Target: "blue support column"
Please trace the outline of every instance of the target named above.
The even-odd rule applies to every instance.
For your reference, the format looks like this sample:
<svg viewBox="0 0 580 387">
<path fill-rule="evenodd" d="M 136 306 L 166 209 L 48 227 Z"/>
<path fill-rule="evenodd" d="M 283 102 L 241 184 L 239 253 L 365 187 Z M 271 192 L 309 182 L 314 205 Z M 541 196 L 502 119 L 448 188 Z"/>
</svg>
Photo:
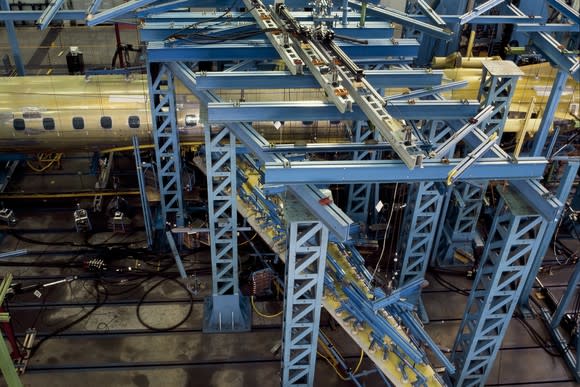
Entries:
<svg viewBox="0 0 580 387">
<path fill-rule="evenodd" d="M 486 181 L 477 183 L 469 182 L 459 182 L 453 189 L 453 193 L 445 200 L 452 200 L 443 207 L 448 207 L 447 214 L 444 219 L 446 223 L 440 231 L 437 241 L 436 256 L 435 260 L 438 265 L 447 266 L 455 264 L 454 253 L 459 248 L 470 251 L 472 243 L 476 235 L 477 224 L 483 203 L 483 199 L 488 185 Z M 491 61 L 484 64 L 478 96 L 482 109 L 488 106 L 493 106 L 493 112 L 479 125 L 488 137 L 497 134 L 500 139 L 508 116 L 510 103 L 513 97 L 518 79 L 524 73 L 511 61 Z"/>
<path fill-rule="evenodd" d="M 490 61 L 484 63 L 478 98 L 482 107 L 493 105 L 494 109 L 491 115 L 486 121 L 486 125 L 481 127 L 484 132 L 490 137 L 495 132 L 501 140 L 506 121 L 508 117 L 509 109 L 519 77 L 525 74 L 512 61 Z"/>
<path fill-rule="evenodd" d="M 288 239 L 288 255 L 286 261 L 286 274 L 284 304 L 282 376 L 282 387 L 299 386 L 313 387 L 314 380 L 322 296 L 323 292 L 326 255 L 328 240 L 328 230 L 320 221 L 291 221 Z"/>
<path fill-rule="evenodd" d="M 16 30 L 13 21 L 9 20 L 4 20 L 5 25 L 15 64 L 17 72 L 19 76 L 25 76 L 25 71 L 19 45 L 16 34 Z M 4 11 L 10 11 L 10 6 L 8 0 L 0 0 L 0 9 Z"/>
<path fill-rule="evenodd" d="M 566 309 L 572 300 L 576 295 L 577 287 L 580 282 L 580 263 L 576 263 L 576 267 L 570 279 L 565 293 L 560 301 L 556 310 L 552 316 L 549 310 L 542 308 L 541 312 L 548 329 L 557 348 L 561 352 L 568 367 L 577 383 L 580 383 L 580 338 L 576 334 L 575 342 L 576 348 L 574 349 L 570 342 L 569 337 L 561 332 L 560 324 Z"/>
<path fill-rule="evenodd" d="M 409 187 L 407 204 L 402 229 L 400 233 L 402 238 L 398 249 L 401 260 L 400 276 L 398 282 L 398 287 L 404 286 L 415 280 L 424 279 L 431 255 L 434 238 L 444 197 L 437 187 L 437 183 L 432 182 L 413 183 Z M 428 318 L 421 305 L 418 290 L 408 301 L 418 305 L 422 321 L 427 322 Z"/>
<path fill-rule="evenodd" d="M 352 184 L 348 186 L 348 195 L 347 212 L 348 216 L 354 220 L 363 224 L 367 224 L 369 204 L 371 195 L 372 183 L 364 183 L 360 184 Z M 355 131 L 353 141 L 359 143 L 364 142 L 372 136 L 374 131 L 370 130 L 366 122 L 362 121 L 356 121 L 354 129 Z M 354 153 L 353 160 L 374 160 L 376 157 L 376 152 L 368 151 L 358 151 Z"/>
<path fill-rule="evenodd" d="M 539 156 L 542 154 L 548 135 L 553 123 L 554 116 L 558 107 L 559 102 L 567 81 L 569 74 L 561 69 L 558 69 L 550 93 L 549 97 L 546 103 L 541 122 L 537 132 L 534 137 L 533 148 L 532 146 L 531 156 Z"/>
<path fill-rule="evenodd" d="M 437 246 L 435 251 L 434 262 L 437 266 L 451 266 L 455 264 L 454 254 L 457 249 L 461 249 L 469 252 L 474 239 L 478 221 L 481 211 L 483 198 L 487 184 L 483 185 L 476 182 L 458 182 L 446 197 L 446 204 L 442 208 L 447 208 L 446 215 L 441 220 L 441 227 L 437 239 Z"/>
<path fill-rule="evenodd" d="M 217 134 L 212 133 L 211 127 L 206 126 L 205 131 L 206 164 L 208 192 L 208 208 L 212 270 L 212 295 L 205 300 L 203 332 L 232 332 L 249 331 L 251 327 L 251 312 L 248 297 L 240 297 L 238 284 L 237 215 L 236 156 L 236 138 L 228 128 L 221 129 Z"/>
<path fill-rule="evenodd" d="M 519 302 L 519 306 L 525 316 L 532 315 L 528 304 L 529 300 L 535 281 L 537 274 L 541 267 L 544 258 L 551 244 L 555 240 L 553 238 L 559 223 L 563 209 L 562 208 L 556 219 L 549 224 L 546 232 L 546 236 L 542 241 L 536 252 L 532 268 L 524 286 Z M 556 193 L 556 197 L 561 203 L 565 203 L 574 184 L 575 178 L 579 170 L 580 162 L 576 161 L 569 161 L 566 166 Z"/>
<path fill-rule="evenodd" d="M 466 310 L 452 351 L 451 360 L 459 369 L 454 378 L 455 386 L 483 386 L 490 372 L 527 277 L 532 266 L 534 252 L 538 247 L 545 233 L 547 222 L 515 190 L 508 186 L 500 190 L 501 197 L 467 305 Z"/>
<path fill-rule="evenodd" d="M 149 93 L 151 106 L 154 143 L 156 159 L 157 174 L 160 192 L 161 211 L 163 224 L 168 223 L 177 226 L 184 226 L 183 205 L 179 138 L 176 117 L 175 93 L 173 75 L 166 65 L 150 64 L 148 68 Z"/>
<path fill-rule="evenodd" d="M 133 142 L 134 152 L 140 196 L 143 215 L 143 220 L 147 241 L 149 247 L 153 246 L 153 223 L 146 190 L 145 179 L 143 168 L 145 166 L 150 166 L 150 164 L 145 165 L 141 160 L 140 150 L 138 136 L 133 136 L 132 140 Z"/>
</svg>

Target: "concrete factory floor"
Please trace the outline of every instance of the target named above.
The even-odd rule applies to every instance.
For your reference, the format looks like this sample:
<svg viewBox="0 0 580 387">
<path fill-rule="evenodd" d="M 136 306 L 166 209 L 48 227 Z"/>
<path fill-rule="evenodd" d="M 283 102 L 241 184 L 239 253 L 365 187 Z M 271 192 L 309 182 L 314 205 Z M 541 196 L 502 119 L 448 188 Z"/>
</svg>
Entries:
<svg viewBox="0 0 580 387">
<path fill-rule="evenodd" d="M 86 270 L 82 264 L 65 268 L 32 266 L 72 261 L 80 263 L 91 258 L 106 257 L 106 251 L 87 247 L 104 243 L 133 248 L 140 246 L 145 238 L 142 230 L 129 233 L 95 232 L 86 241 L 74 230 L 71 210 L 44 210 L 39 206 L 36 210 L 20 208 L 17 213 L 19 223 L 10 231 L 4 225 L 0 231 L 8 231 L 0 245 L 1 252 L 28 248 L 29 255 L 2 260 L 1 272 L 13 272 L 16 282 L 29 284 L 49 282 L 77 274 L 78 280 L 42 291 L 39 299 L 30 293 L 16 296 L 10 302 L 10 311 L 17 333 L 21 338 L 26 329 L 35 326 L 41 338 L 82 316 L 104 299 L 96 296 L 93 279 L 101 277 L 109 293 L 106 303 L 88 317 L 56 337 L 46 340 L 30 360 L 28 371 L 22 378 L 25 385 L 34 387 L 65 386 L 213 386 L 279 386 L 280 372 L 279 354 L 271 352 L 281 338 L 281 317 L 266 319 L 253 314 L 252 332 L 231 334 L 202 334 L 202 298 L 209 293 L 210 278 L 204 271 L 209 261 L 207 250 L 184 256 L 184 261 L 190 272 L 198 272 L 202 288 L 194 300 L 192 314 L 178 329 L 168 332 L 155 332 L 147 329 L 137 320 L 137 304 L 147 290 L 159 282 L 159 277 L 148 279 L 141 283 L 125 282 L 127 274 L 111 275 L 111 271 L 127 267 L 110 267 L 100 274 Z M 561 358 L 550 356 L 532 340 L 519 321 L 513 320 L 488 382 L 489 385 L 531 385 L 574 386 L 572 379 Z M 441 348 L 451 348 L 464 308 L 466 297 L 443 288 L 430 277 L 430 286 L 424 291 L 424 301 L 432 321 L 426 328 Z M 159 328 L 173 325 L 186 315 L 189 305 L 186 292 L 169 280 L 149 293 L 141 310 L 143 322 Z M 359 352 L 348 336 L 329 322 L 329 317 L 323 313 L 321 328 L 335 343 L 352 367 L 357 363 Z M 347 386 L 352 384 L 340 380 L 325 361 L 320 358 L 317 364 L 316 386 Z M 564 266 L 550 275 L 545 274 L 540 278 L 558 298 L 567 284 L 570 267 Z M 257 306 L 264 313 L 275 313 L 282 307 L 280 302 L 258 302 Z M 155 262 L 146 264 L 142 255 L 124 264 L 156 271 Z M 470 283 L 467 279 L 443 276 L 462 289 L 470 289 Z M 539 320 L 528 320 L 546 339 L 548 335 Z M 367 386 L 380 385 L 373 376 L 363 379 Z M 365 358 L 361 370 L 371 369 L 371 365 Z M 133 223 L 140 222 L 137 215 Z"/>
</svg>

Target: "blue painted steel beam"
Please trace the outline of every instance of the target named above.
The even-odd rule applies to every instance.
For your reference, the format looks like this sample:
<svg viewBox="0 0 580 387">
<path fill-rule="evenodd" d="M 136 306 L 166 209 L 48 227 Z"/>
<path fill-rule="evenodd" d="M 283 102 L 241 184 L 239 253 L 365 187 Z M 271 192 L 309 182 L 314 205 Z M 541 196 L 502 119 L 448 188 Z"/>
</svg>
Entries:
<svg viewBox="0 0 580 387">
<path fill-rule="evenodd" d="M 567 50 L 557 41 L 550 35 L 544 32 L 533 32 L 529 34 L 532 41 L 535 46 L 538 47 L 547 58 L 561 69 L 569 73 L 575 80 L 580 82 L 580 69 L 578 64 L 579 60 L 569 56 Z"/>
<path fill-rule="evenodd" d="M 319 205 L 319 200 L 323 198 L 320 190 L 313 186 L 307 185 L 294 185 L 286 188 L 287 190 L 294 194 L 301 203 L 310 210 L 312 214 L 322 221 L 339 240 L 349 240 L 351 229 L 355 227 L 353 222 L 335 203 L 325 206 Z M 250 124 L 235 122 L 227 125 L 236 136 L 262 163 L 267 162 L 280 162 L 284 163 L 285 159 L 275 154 L 264 152 L 263 148 L 270 145 Z M 197 77 L 184 63 L 170 63 L 169 66 L 173 73 L 202 103 L 219 102 L 219 98 L 210 92 L 196 89 Z"/>
<path fill-rule="evenodd" d="M 545 256 L 552 242 L 554 233 L 556 232 L 562 212 L 561 210 L 557 219 L 549 223 L 546 233 L 546 238 L 543 239 L 538 248 L 530 273 L 525 284 L 518 304 L 525 314 L 531 315 L 531 311 L 529 307 L 529 300 L 533 287 L 535 284 L 536 276 L 539 271 Z M 575 178 L 578 172 L 580 164 L 578 160 L 573 161 L 569 161 L 565 168 L 563 175 L 557 190 L 556 197 L 561 203 L 565 203 L 573 186 Z"/>
<path fill-rule="evenodd" d="M 22 76 L 25 75 L 25 71 L 20 49 L 16 34 L 16 30 L 14 26 L 13 21 L 5 21 L 5 26 L 10 46 L 11 46 L 12 53 L 18 75 Z M 10 6 L 7 0 L 0 0 L 0 9 L 1 9 L 10 13 Z"/>
<path fill-rule="evenodd" d="M 299 119 L 303 121 L 328 120 L 366 120 L 366 114 L 355 104 L 352 112 L 340 113 L 334 104 L 321 101 L 298 101 L 296 102 L 265 102 L 255 103 L 251 102 L 243 103 L 212 103 L 208 105 L 208 122 L 213 123 L 238 122 L 267 121 L 290 121 Z M 473 101 L 466 103 L 459 101 L 436 101 L 418 100 L 411 103 L 404 101 L 392 101 L 386 106 L 388 113 L 397 119 L 457 119 L 473 117 L 479 109 L 479 102 Z"/>
<path fill-rule="evenodd" d="M 546 19 L 539 15 L 534 16 L 520 15 L 482 15 L 471 21 L 472 24 L 480 24 L 484 25 L 497 24 L 506 24 L 529 23 L 532 21 L 535 23 L 545 23 Z M 158 15 L 152 15 L 148 17 L 149 24 L 174 22 L 188 25 L 212 18 L 206 13 L 200 13 L 190 12 L 186 13 L 176 12 L 172 12 Z M 4 20 L 21 21 L 36 21 L 41 15 L 43 11 L 0 11 L 0 21 Z M 84 20 L 87 14 L 87 10 L 60 10 L 53 20 Z M 441 15 L 442 19 L 448 24 L 459 23 L 459 16 L 455 15 Z M 306 21 L 311 19 L 311 13 L 307 12 L 292 12 L 298 20 Z M 414 19 L 427 23 L 431 20 L 426 16 L 422 15 L 413 15 Z M 356 22 L 360 19 L 360 15 L 352 13 L 352 22 Z M 234 18 L 242 14 L 234 12 L 230 14 Z M 250 21 L 254 19 L 250 16 L 245 19 L 245 20 Z M 239 21 L 244 21 L 243 17 Z"/>
<path fill-rule="evenodd" d="M 466 14 L 461 16 L 460 26 L 465 24 L 470 23 L 477 17 L 490 10 L 500 4 L 506 0 L 488 0 L 488 1 L 476 7 L 471 11 Z"/>
<path fill-rule="evenodd" d="M 531 155 L 536 156 L 540 156 L 543 152 L 549 131 L 552 127 L 555 114 L 562 94 L 566 85 L 566 82 L 568 78 L 568 73 L 559 68 L 552 84 L 552 88 L 546 104 L 538 130 L 534 137 L 534 140 Z"/>
<path fill-rule="evenodd" d="M 524 180 L 522 181 L 512 181 L 510 183 L 519 193 L 539 214 L 543 216 L 546 221 L 553 222 L 557 220 L 563 207 L 562 202 L 543 187 L 538 180 Z"/>
<path fill-rule="evenodd" d="M 427 88 L 427 89 L 414 90 L 400 94 L 396 95 L 392 95 L 384 98 L 386 101 L 403 100 L 409 100 L 415 98 L 419 98 L 433 95 L 434 94 L 465 87 L 469 83 L 466 81 L 457 81 L 455 82 L 451 82 Z M 412 86 L 406 86 L 410 88 Z"/>
<path fill-rule="evenodd" d="M 149 62 L 158 62 L 191 61 L 193 57 L 197 60 L 211 60 L 215 61 L 224 60 L 256 60 L 279 59 L 279 55 L 269 42 L 264 40 L 254 40 L 234 43 L 209 45 L 167 45 L 162 42 L 149 42 L 147 48 Z M 360 44 L 338 43 L 348 56 L 354 59 L 371 57 L 376 58 L 382 58 L 391 56 L 398 57 L 415 57 L 419 50 L 419 43 L 414 39 L 399 39 L 395 41 L 386 39 L 374 39 L 368 41 L 367 45 Z"/>
<path fill-rule="evenodd" d="M 43 13 L 42 11 L 6 11 L 2 10 L 0 13 L 0 21 L 37 21 Z M 84 20 L 86 16 L 85 10 L 59 10 L 55 15 L 52 20 Z"/>
<path fill-rule="evenodd" d="M 576 294 L 576 288 L 580 282 L 580 264 L 576 262 L 575 268 L 572 275 L 569 280 L 567 289 L 565 293 L 562 297 L 557 308 L 552 317 L 550 325 L 552 329 L 558 328 L 564 316 L 569 305 L 573 298 Z"/>
<path fill-rule="evenodd" d="M 300 88 L 320 88 L 319 84 L 313 76 L 309 74 L 294 76 L 288 71 L 263 71 L 241 72 L 200 73 L 197 77 L 197 88 L 201 90 L 216 89 L 270 89 L 289 88 L 293 89 Z M 421 88 L 435 87 L 441 83 L 443 75 L 443 71 L 411 70 L 366 70 L 365 77 L 375 88 L 396 88 L 400 87 Z"/>
<path fill-rule="evenodd" d="M 379 39 L 392 38 L 394 31 L 391 23 L 379 21 L 379 22 L 367 22 L 364 29 L 355 24 L 347 26 L 339 25 L 332 30 L 338 35 L 346 36 L 359 39 Z M 196 29 L 187 29 L 193 24 L 190 22 L 156 22 L 154 23 L 145 23 L 140 31 L 140 39 L 145 42 L 165 40 L 174 34 L 179 33 L 186 35 L 190 32 L 196 32 Z M 241 23 L 233 25 L 227 24 L 221 24 L 215 28 L 208 22 L 209 27 L 205 31 L 205 24 L 200 24 L 198 28 L 204 28 L 204 34 L 210 34 L 218 31 L 232 33 L 246 29 L 258 31 L 254 24 L 245 24 Z M 265 35 L 261 34 L 254 37 L 264 39 Z M 304 22 L 303 25 L 307 26 L 313 24 Z"/>
<path fill-rule="evenodd" d="M 580 26 L 580 16 L 579 12 L 561 0 L 547 0 L 550 6 L 551 6 L 558 11 L 568 19 L 576 24 L 578 29 L 578 24 Z M 576 32 L 578 32 L 577 28 Z"/>
<path fill-rule="evenodd" d="M 514 24 L 533 21 L 538 23 L 542 23 L 546 21 L 544 17 L 537 15 L 538 16 L 532 15 L 481 15 L 471 20 L 471 24 L 491 25 L 492 24 Z M 442 19 L 449 25 L 455 24 L 460 22 L 460 16 L 454 15 L 441 15 Z M 412 15 L 417 20 L 428 22 L 429 20 L 426 16 L 420 15 Z"/>
<path fill-rule="evenodd" d="M 86 12 L 86 14 L 94 14 L 98 12 L 100 8 L 102 1 L 103 0 L 92 0 L 92 1 L 88 8 Z"/>
<path fill-rule="evenodd" d="M 422 13 L 429 18 L 432 23 L 441 27 L 446 27 L 446 23 L 445 22 L 428 3 L 424 0 L 416 0 L 416 5 L 420 8 Z"/>
<path fill-rule="evenodd" d="M 113 22 L 114 19 L 124 17 L 131 12 L 141 7 L 148 5 L 157 1 L 158 0 L 132 0 L 112 8 L 108 9 L 97 14 L 88 14 L 86 18 L 88 26 L 95 26 L 99 24 L 109 22 Z"/>
<path fill-rule="evenodd" d="M 191 24 L 198 23 L 202 24 L 209 21 L 214 21 L 216 14 L 212 13 L 198 11 L 186 12 L 177 11 L 160 14 L 150 15 L 147 19 L 147 23 L 171 23 L 172 21 L 178 24 Z M 247 22 L 255 23 L 255 18 L 248 12 L 234 11 L 228 13 L 228 17 L 242 23 Z M 307 22 L 312 23 L 312 12 L 302 11 L 290 7 L 292 16 L 300 22 Z M 351 10 L 348 15 L 348 21 L 357 25 L 360 20 L 360 13 Z M 367 22 L 376 21 L 384 21 L 384 18 L 373 17 L 372 15 L 367 15 Z M 331 17 L 337 20 L 342 17 L 340 12 L 333 12 Z"/>
<path fill-rule="evenodd" d="M 390 160 L 374 161 L 314 161 L 283 163 L 266 163 L 264 178 L 266 184 L 351 184 L 368 182 L 383 183 L 432 181 L 446 181 L 449 173 L 461 160 L 457 159 L 451 159 L 448 164 L 433 160 L 425 160 L 422 168 L 416 168 L 412 171 L 405 168 L 405 164 L 401 161 Z M 485 159 L 481 160 L 464 173 L 464 180 L 516 180 L 538 178 L 542 177 L 547 161 L 543 158 L 524 158 L 515 163 L 499 159 Z M 550 206 L 544 205 L 544 212 L 549 213 Z"/>
<path fill-rule="evenodd" d="M 59 9 L 63 6 L 64 0 L 52 0 L 44 10 L 41 15 L 36 22 L 37 27 L 42 31 L 46 29 L 54 18 Z"/>
<path fill-rule="evenodd" d="M 150 15 L 163 13 L 169 11 L 175 10 L 181 7 L 183 7 L 195 5 L 195 0 L 174 0 L 176 1 L 163 2 L 163 3 L 151 6 L 137 12 L 136 13 L 137 18 L 144 18 Z M 93 11 L 88 13 L 94 13 Z"/>
<path fill-rule="evenodd" d="M 518 32 L 563 32 L 578 33 L 579 26 L 575 24 L 561 23 L 538 24 L 534 23 L 519 23 L 514 25 L 514 30 Z"/>
<path fill-rule="evenodd" d="M 453 33 L 449 28 L 437 26 L 430 23 L 423 22 L 416 19 L 412 16 L 400 11 L 390 8 L 382 6 L 380 7 L 372 5 L 367 5 L 366 12 L 370 14 L 380 15 L 388 20 L 394 21 L 403 25 L 423 32 L 438 39 L 448 40 L 452 37 Z M 362 9 L 362 2 L 358 1 L 350 0 L 347 2 L 356 9 Z"/>
</svg>

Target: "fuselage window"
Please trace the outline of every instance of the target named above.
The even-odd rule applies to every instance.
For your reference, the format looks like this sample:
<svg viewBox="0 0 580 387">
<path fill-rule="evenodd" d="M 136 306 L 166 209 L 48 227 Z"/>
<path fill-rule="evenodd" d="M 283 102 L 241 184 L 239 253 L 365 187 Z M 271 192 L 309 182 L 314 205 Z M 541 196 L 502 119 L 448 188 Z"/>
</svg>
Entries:
<svg viewBox="0 0 580 387">
<path fill-rule="evenodd" d="M 13 120 L 13 126 L 15 130 L 20 131 L 25 130 L 25 123 L 24 119 L 20 118 L 17 118 Z"/>
<path fill-rule="evenodd" d="M 84 129 L 85 125 L 84 126 L 84 121 L 83 117 L 73 117 L 72 122 L 73 128 L 77 130 L 81 130 Z"/>
<path fill-rule="evenodd" d="M 43 126 L 45 130 L 54 130 L 55 128 L 55 122 L 53 118 L 43 118 L 42 123 L 43 121 Z"/>
<path fill-rule="evenodd" d="M 100 120 L 101 127 L 104 129 L 111 129 L 112 127 L 112 120 L 110 116 L 102 116 Z"/>
<path fill-rule="evenodd" d="M 196 115 L 186 115 L 185 118 L 185 125 L 189 127 L 193 127 L 197 125 L 198 122 L 197 119 Z"/>
<path fill-rule="evenodd" d="M 130 128 L 135 129 L 140 127 L 140 120 L 139 116 L 129 116 L 128 120 L 128 124 Z"/>
</svg>

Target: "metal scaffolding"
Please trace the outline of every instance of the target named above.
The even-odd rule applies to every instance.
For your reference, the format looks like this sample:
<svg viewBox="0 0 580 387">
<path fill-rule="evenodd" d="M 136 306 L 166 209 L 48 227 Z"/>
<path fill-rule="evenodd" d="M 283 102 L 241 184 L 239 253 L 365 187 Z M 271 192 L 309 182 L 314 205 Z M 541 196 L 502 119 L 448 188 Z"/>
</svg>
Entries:
<svg viewBox="0 0 580 387">
<path fill-rule="evenodd" d="M 248 298 L 240 296 L 238 281 L 238 245 L 236 163 L 236 141 L 235 137 L 228 128 L 216 129 L 218 133 L 213 133 L 213 128 L 205 126 L 205 137 L 206 168 L 208 192 L 208 214 L 211 246 L 212 276 L 212 296 L 206 298 L 205 304 L 204 331 L 208 332 L 239 331 L 248 331 L 251 327 L 251 313 Z"/>
<path fill-rule="evenodd" d="M 166 65 L 150 64 L 148 68 L 149 89 L 155 150 L 157 175 L 160 193 L 162 224 L 168 224 L 172 227 L 184 225 L 183 191 L 181 181 L 181 165 L 179 139 L 176 114 L 174 81 L 172 73 Z"/>
<path fill-rule="evenodd" d="M 486 381 L 516 306 L 533 262 L 535 252 L 545 234 L 547 221 L 531 207 L 526 202 L 517 192 L 508 186 L 499 188 L 500 199 L 483 254 L 454 346 L 451 358 L 459 370 L 454 378 L 454 386 L 480 386 Z"/>
<path fill-rule="evenodd" d="M 328 241 L 328 229 L 321 223 L 317 221 L 291 221 L 288 237 L 288 255 L 286 260 L 283 335 L 282 382 L 283 387 L 296 386 L 313 386 L 317 352 L 318 336 L 324 280 L 326 256 Z"/>
</svg>

